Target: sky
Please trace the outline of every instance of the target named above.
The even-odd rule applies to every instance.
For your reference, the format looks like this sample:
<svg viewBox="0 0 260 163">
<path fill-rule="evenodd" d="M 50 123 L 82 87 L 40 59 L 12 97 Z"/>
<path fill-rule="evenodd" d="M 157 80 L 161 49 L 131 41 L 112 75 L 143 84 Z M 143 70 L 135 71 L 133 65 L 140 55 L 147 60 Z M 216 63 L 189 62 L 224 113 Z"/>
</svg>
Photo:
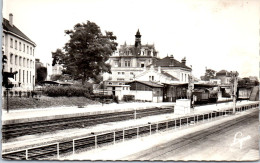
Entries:
<svg viewBox="0 0 260 163">
<path fill-rule="evenodd" d="M 173 55 L 175 59 L 180 60 L 186 56 L 188 66 L 192 65 L 193 75 L 197 77 L 204 75 L 206 67 L 218 71 L 224 69 L 230 71 L 238 71 L 240 77 L 253 76 L 259 76 L 259 0 L 157 0 L 3 0 L 3 17 L 8 19 L 9 12 L 13 14 L 13 20 L 15 25 L 32 40 L 37 44 L 35 51 L 36 58 L 40 58 L 43 63 L 52 63 L 51 52 L 55 52 L 57 48 L 63 48 L 68 39 L 64 32 L 65 30 L 72 29 L 75 24 L 89 21 L 94 22 L 100 27 L 102 31 L 112 31 L 117 37 L 118 44 L 134 44 L 136 31 L 139 29 L 142 36 L 142 44 L 154 44 L 159 53 L 159 57 L 162 58 L 168 55 Z"/>
</svg>

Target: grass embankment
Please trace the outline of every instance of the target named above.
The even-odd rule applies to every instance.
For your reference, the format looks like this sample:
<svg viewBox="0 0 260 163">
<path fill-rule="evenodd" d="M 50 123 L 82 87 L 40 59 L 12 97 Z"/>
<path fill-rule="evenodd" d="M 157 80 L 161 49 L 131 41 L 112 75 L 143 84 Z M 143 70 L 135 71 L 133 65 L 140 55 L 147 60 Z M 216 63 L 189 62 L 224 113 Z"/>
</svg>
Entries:
<svg viewBox="0 0 260 163">
<path fill-rule="evenodd" d="M 93 101 L 85 97 L 52 97 L 42 96 L 36 99 L 34 98 L 27 98 L 21 97 L 23 98 L 15 97 L 9 97 L 9 110 L 19 109 L 23 109 L 44 108 L 52 107 L 65 106 L 85 106 L 91 104 L 97 104 L 100 102 Z M 4 108 L 6 111 L 6 99 L 4 99 Z"/>
</svg>

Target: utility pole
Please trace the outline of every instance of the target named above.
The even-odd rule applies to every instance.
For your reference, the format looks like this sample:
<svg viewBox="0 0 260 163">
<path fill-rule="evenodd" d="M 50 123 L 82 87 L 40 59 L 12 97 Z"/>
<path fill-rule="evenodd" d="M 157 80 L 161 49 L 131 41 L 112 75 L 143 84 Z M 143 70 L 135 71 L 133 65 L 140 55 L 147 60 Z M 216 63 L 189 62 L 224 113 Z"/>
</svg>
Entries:
<svg viewBox="0 0 260 163">
<path fill-rule="evenodd" d="M 236 110 L 236 94 L 237 90 L 238 80 L 237 78 L 238 74 L 237 72 L 232 72 L 234 73 L 231 72 L 233 83 L 232 82 L 233 88 L 233 114 L 235 114 Z"/>
</svg>

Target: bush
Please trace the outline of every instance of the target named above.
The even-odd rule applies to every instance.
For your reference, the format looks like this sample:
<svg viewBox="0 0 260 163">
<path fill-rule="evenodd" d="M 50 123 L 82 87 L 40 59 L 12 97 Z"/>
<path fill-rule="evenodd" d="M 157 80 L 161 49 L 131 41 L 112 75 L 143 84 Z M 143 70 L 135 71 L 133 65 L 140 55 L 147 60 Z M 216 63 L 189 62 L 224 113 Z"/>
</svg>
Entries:
<svg viewBox="0 0 260 163">
<path fill-rule="evenodd" d="M 90 88 L 82 86 L 48 86 L 50 87 L 46 87 L 43 91 L 43 94 L 48 95 L 46 96 L 57 97 L 61 96 L 72 97 L 76 96 L 79 97 L 90 97 L 88 96 L 92 93 Z"/>
</svg>

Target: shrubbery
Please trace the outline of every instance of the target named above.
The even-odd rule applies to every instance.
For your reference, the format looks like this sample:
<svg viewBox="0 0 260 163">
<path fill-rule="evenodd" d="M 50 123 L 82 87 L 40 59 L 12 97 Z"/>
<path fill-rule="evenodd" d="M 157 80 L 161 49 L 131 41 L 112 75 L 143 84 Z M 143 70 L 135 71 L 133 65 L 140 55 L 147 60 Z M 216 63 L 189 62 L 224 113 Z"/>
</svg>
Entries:
<svg viewBox="0 0 260 163">
<path fill-rule="evenodd" d="M 48 95 L 46 96 L 57 97 L 62 96 L 71 97 L 75 96 L 79 97 L 81 96 L 86 97 L 90 97 L 90 94 L 92 94 L 92 88 L 88 86 L 72 85 L 74 86 L 51 86 L 47 87 L 43 90 L 43 94 Z"/>
</svg>

